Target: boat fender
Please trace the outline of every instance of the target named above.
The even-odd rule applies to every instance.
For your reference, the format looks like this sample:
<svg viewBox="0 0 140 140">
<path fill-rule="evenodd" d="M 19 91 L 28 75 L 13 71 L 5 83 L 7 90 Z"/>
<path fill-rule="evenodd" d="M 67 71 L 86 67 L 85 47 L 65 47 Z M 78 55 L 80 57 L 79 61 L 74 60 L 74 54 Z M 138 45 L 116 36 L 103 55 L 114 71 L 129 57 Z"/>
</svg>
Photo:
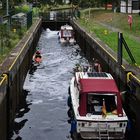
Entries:
<svg viewBox="0 0 140 140">
<path fill-rule="evenodd" d="M 74 113 L 72 109 L 70 108 L 67 113 L 68 117 L 70 118 L 74 118 Z"/>
<path fill-rule="evenodd" d="M 131 120 L 129 119 L 128 118 L 127 129 L 129 132 L 132 128 Z"/>
<path fill-rule="evenodd" d="M 72 105 L 71 102 L 71 98 L 72 97 L 68 96 L 67 103 L 68 107 L 70 107 L 71 109 Z"/>
<path fill-rule="evenodd" d="M 68 93 L 70 96 L 70 86 L 68 89 Z"/>
<path fill-rule="evenodd" d="M 70 132 L 72 135 L 72 133 L 76 132 L 77 127 L 77 123 L 75 119 L 72 119 L 71 122 L 71 128 Z"/>
</svg>

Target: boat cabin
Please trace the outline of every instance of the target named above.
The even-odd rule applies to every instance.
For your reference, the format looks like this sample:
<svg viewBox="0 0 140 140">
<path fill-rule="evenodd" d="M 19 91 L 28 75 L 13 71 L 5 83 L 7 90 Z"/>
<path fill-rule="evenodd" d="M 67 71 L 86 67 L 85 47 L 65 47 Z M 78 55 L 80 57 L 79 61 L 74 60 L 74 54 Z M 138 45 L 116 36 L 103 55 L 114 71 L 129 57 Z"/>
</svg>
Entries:
<svg viewBox="0 0 140 140">
<path fill-rule="evenodd" d="M 61 33 L 61 38 L 66 38 L 64 39 L 68 38 L 72 38 L 73 36 L 73 30 L 72 26 L 66 25 L 62 26 L 61 25 L 60 35 Z"/>
<path fill-rule="evenodd" d="M 123 113 L 121 99 L 120 93 L 114 80 L 111 75 L 109 75 L 106 73 L 100 73 L 94 72 L 96 73 L 86 73 L 82 75 L 76 75 L 77 82 L 79 90 L 79 112 L 80 116 L 86 116 L 86 114 L 90 113 L 96 115 L 101 115 L 102 113 L 103 100 L 105 103 L 105 105 L 107 113 L 110 113 L 116 110 L 116 115 L 121 116 L 123 116 Z"/>
<path fill-rule="evenodd" d="M 73 27 L 69 25 L 66 24 L 66 25 L 61 26 L 61 28 L 59 34 L 59 39 L 61 44 L 64 45 L 68 45 L 66 44 L 73 45 L 76 43 L 76 42 L 74 38 L 74 34 Z"/>
</svg>

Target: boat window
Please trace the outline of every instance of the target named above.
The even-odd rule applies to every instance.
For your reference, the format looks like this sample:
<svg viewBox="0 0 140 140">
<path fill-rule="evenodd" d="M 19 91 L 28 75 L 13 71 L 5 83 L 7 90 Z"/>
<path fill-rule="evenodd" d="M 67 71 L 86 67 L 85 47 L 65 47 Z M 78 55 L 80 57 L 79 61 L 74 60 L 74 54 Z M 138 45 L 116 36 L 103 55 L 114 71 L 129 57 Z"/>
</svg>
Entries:
<svg viewBox="0 0 140 140">
<path fill-rule="evenodd" d="M 105 105 L 107 113 L 111 113 L 112 111 L 116 110 L 117 106 L 116 108 L 116 96 L 114 95 L 98 95 L 88 94 L 87 99 L 87 113 L 93 113 L 91 114 L 101 115 L 102 113 L 103 100 L 105 101 Z"/>
<path fill-rule="evenodd" d="M 66 29 L 66 27 L 63 31 L 63 36 L 66 37 L 71 37 L 71 31 Z"/>
</svg>

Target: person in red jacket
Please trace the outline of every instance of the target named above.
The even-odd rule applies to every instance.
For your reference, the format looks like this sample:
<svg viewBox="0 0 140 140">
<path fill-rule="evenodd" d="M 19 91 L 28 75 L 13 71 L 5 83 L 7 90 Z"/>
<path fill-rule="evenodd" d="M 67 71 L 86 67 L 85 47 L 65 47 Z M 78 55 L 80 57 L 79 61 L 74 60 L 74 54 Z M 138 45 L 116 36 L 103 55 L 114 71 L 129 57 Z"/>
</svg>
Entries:
<svg viewBox="0 0 140 140">
<path fill-rule="evenodd" d="M 40 51 L 36 51 L 35 55 L 34 55 L 33 59 L 36 63 L 40 63 L 42 61 L 42 57 Z"/>
</svg>

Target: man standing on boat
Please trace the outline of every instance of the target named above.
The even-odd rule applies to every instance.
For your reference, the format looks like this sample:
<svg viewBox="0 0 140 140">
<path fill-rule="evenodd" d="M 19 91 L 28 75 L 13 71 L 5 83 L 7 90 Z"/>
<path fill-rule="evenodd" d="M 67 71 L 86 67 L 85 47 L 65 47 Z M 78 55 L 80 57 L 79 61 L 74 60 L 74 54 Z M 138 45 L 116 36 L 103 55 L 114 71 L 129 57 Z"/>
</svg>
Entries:
<svg viewBox="0 0 140 140">
<path fill-rule="evenodd" d="M 98 59 L 97 58 L 94 62 L 94 68 L 96 72 L 102 72 L 101 64 L 100 64 Z"/>
</svg>

